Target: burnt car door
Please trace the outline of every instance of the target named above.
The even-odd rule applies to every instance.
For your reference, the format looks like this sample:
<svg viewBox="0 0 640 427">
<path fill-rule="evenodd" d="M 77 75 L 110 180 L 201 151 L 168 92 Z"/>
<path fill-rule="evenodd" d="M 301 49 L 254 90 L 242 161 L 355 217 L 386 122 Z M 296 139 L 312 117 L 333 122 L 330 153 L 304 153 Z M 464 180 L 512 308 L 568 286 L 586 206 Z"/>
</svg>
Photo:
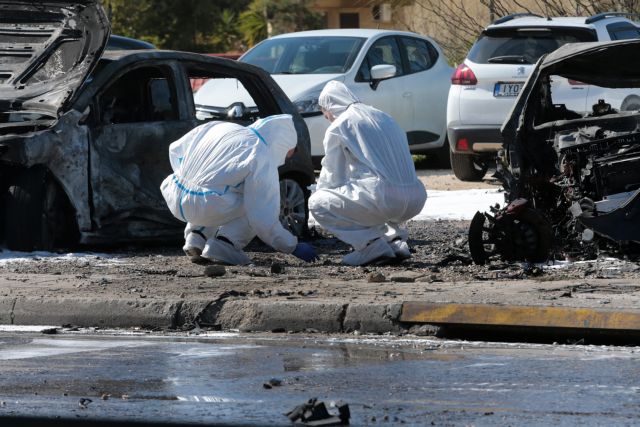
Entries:
<svg viewBox="0 0 640 427">
<path fill-rule="evenodd" d="M 130 66 L 119 69 L 97 93 L 93 103 L 90 131 L 90 184 L 92 192 L 92 219 L 99 234 L 108 234 L 110 238 L 161 237 L 167 235 L 176 235 L 176 230 L 184 226 L 173 218 L 167 208 L 159 188 L 161 182 L 171 171 L 168 155 L 168 146 L 190 130 L 195 124 L 184 113 L 184 87 L 177 78 L 177 68 L 169 61 L 136 61 Z M 113 70 L 107 66 L 102 71 L 110 74 Z"/>
</svg>

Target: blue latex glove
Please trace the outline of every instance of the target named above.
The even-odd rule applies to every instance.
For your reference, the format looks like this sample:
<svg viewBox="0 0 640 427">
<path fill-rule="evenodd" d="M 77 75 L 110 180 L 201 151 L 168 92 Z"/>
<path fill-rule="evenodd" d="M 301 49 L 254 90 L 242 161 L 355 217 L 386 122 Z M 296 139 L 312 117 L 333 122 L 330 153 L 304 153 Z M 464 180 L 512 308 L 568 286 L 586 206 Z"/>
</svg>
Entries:
<svg viewBox="0 0 640 427">
<path fill-rule="evenodd" d="M 317 261 L 319 258 L 314 247 L 307 243 L 301 242 L 297 244 L 297 245 L 292 254 L 298 258 L 303 260 L 307 262 Z"/>
</svg>

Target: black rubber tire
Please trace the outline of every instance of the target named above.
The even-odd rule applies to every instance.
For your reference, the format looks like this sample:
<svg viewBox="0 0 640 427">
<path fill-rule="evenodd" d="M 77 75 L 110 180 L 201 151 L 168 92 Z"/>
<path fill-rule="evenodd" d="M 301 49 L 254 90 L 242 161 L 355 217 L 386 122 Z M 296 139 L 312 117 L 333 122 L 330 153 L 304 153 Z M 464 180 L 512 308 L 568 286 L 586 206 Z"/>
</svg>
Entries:
<svg viewBox="0 0 640 427">
<path fill-rule="evenodd" d="M 281 205 L 280 220 L 284 227 L 293 234 L 300 238 L 307 237 L 309 233 L 308 226 L 309 215 L 308 204 L 310 193 L 295 177 L 287 176 L 280 177 Z"/>
<path fill-rule="evenodd" d="M 37 166 L 24 171 L 18 175 L 10 185 L 7 194 L 5 229 L 6 245 L 11 250 L 25 251 L 63 249 L 71 246 L 78 241 L 78 233 L 74 213 L 65 194 L 57 183 L 45 168 Z"/>
<path fill-rule="evenodd" d="M 438 168 L 447 169 L 451 168 L 451 161 L 450 152 L 451 152 L 448 139 L 446 137 L 443 146 L 435 150 L 433 150 L 435 155 Z"/>
<path fill-rule="evenodd" d="M 463 181 L 477 182 L 482 180 L 488 168 L 483 163 L 479 162 L 476 156 L 465 154 L 454 153 L 450 151 L 450 155 L 451 167 L 456 177 Z"/>
</svg>

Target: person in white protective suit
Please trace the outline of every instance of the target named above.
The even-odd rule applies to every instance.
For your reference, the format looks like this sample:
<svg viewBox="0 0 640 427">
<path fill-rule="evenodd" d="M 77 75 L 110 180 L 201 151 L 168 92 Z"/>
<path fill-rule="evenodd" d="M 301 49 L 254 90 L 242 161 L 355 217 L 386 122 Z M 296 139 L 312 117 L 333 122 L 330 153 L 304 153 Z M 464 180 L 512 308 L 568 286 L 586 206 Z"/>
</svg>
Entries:
<svg viewBox="0 0 640 427">
<path fill-rule="evenodd" d="M 256 235 L 264 242 L 279 251 L 291 254 L 308 262 L 318 259 L 315 250 L 311 245 L 301 242 L 280 224 L 280 196 L 278 169 L 294 151 L 297 143 L 297 135 L 291 116 L 284 114 L 261 119 L 247 127 L 232 123 L 212 121 L 197 127 L 170 145 L 169 152 L 171 165 L 174 173 L 166 178 L 161 185 L 161 191 L 170 210 L 175 217 L 186 222 L 184 251 L 194 262 L 202 258 L 233 265 L 245 265 L 252 262 L 243 249 Z"/>
<path fill-rule="evenodd" d="M 324 229 L 341 240 L 353 246 L 354 250 L 343 258 L 342 263 L 349 265 L 363 265 L 378 260 L 390 258 L 406 259 L 411 256 L 407 242 L 408 232 L 400 225 L 418 214 L 424 206 L 427 195 L 423 184 L 418 180 L 405 133 L 391 116 L 363 103 L 342 83 L 332 80 L 324 88 L 319 98 L 319 104 L 325 117 L 331 122 L 323 142 L 325 154 L 315 192 L 309 200 L 309 209 L 317 223 Z"/>
</svg>

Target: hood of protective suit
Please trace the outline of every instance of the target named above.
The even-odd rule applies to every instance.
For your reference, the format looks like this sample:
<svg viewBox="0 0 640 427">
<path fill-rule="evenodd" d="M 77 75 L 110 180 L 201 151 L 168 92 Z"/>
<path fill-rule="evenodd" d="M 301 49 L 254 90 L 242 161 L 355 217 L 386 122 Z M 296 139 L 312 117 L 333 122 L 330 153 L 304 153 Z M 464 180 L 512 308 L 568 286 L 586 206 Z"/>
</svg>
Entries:
<svg viewBox="0 0 640 427">
<path fill-rule="evenodd" d="M 297 133 L 291 115 L 287 114 L 281 114 L 267 117 L 259 120 L 249 126 L 267 146 L 272 159 L 279 167 L 286 162 L 286 155 L 288 151 L 296 147 L 297 143 Z"/>
<path fill-rule="evenodd" d="M 320 107 L 332 113 L 336 118 L 345 111 L 351 104 L 360 102 L 356 95 L 347 88 L 347 86 L 340 82 L 336 81 L 331 81 L 326 84 L 319 97 L 319 103 Z"/>
</svg>

